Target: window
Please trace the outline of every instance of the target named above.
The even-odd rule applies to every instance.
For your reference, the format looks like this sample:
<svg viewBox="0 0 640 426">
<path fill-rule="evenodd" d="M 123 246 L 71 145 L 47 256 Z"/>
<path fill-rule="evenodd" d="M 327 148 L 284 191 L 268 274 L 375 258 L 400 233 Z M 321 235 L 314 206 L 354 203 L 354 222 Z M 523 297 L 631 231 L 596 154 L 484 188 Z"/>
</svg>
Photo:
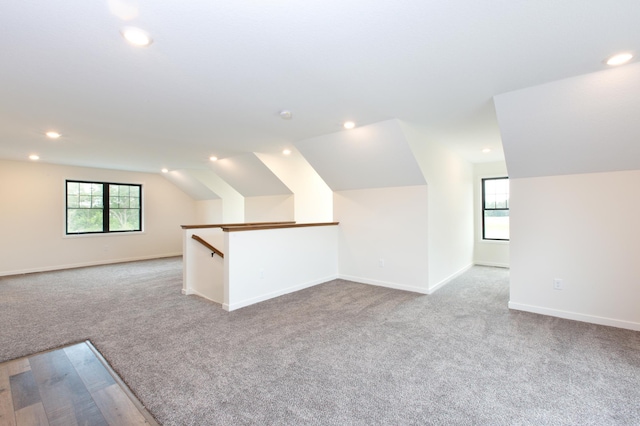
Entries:
<svg viewBox="0 0 640 426">
<path fill-rule="evenodd" d="M 482 179 L 482 211 L 483 215 L 482 234 L 482 238 L 486 240 L 509 240 L 509 181 L 508 177 L 502 177 L 500 178 L 490 178 Z"/>
<path fill-rule="evenodd" d="M 142 189 L 141 185 L 97 182 L 74 181 L 66 180 L 66 234 L 108 233 L 121 232 L 141 231 L 142 217 L 141 201 Z"/>
</svg>

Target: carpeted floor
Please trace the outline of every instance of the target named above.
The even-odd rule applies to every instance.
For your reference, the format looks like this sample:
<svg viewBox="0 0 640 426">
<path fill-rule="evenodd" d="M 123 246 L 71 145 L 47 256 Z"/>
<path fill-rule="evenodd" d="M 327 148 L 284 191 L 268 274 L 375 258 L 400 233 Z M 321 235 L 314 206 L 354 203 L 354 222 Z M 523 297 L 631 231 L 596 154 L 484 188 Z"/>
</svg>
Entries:
<svg viewBox="0 0 640 426">
<path fill-rule="evenodd" d="M 454 425 L 640 425 L 640 333 L 508 310 L 508 270 L 477 266 L 431 296 L 421 295 L 338 280 L 229 313 L 217 305 L 193 296 L 181 296 L 181 257 L 11 277 L 0 277 L 0 361 L 87 339 L 92 342 L 158 420 L 165 425 Z"/>
</svg>

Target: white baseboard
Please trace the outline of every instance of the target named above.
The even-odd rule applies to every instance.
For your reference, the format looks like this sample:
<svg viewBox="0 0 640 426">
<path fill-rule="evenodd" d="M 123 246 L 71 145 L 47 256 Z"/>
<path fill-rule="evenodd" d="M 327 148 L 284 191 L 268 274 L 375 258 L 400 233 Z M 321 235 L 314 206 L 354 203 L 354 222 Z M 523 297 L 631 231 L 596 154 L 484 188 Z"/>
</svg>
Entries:
<svg viewBox="0 0 640 426">
<path fill-rule="evenodd" d="M 508 305 L 509 309 L 524 311 L 549 316 L 578 321 L 626 329 L 637 331 L 640 331 L 640 323 L 633 322 L 578 313 L 559 310 L 524 304 L 509 301 Z"/>
<path fill-rule="evenodd" d="M 191 289 L 182 289 L 182 294 L 185 295 L 194 295 L 218 304 L 223 305 L 222 301 L 215 300 L 209 297 L 208 297 L 201 293 L 195 290 Z"/>
<path fill-rule="evenodd" d="M 338 275 L 332 275 L 319 279 L 296 285 L 283 289 L 241 301 L 230 304 L 224 303 L 222 305 L 223 309 L 227 311 L 231 311 L 255 304 L 267 300 L 287 294 L 307 288 L 323 283 L 336 279 Z"/>
<path fill-rule="evenodd" d="M 129 262 L 155 259 L 171 257 L 182 256 L 182 252 L 178 252 L 176 253 L 160 254 L 117 259 L 103 260 L 72 264 L 49 266 L 32 268 L 10 271 L 0 271 L 0 276 L 5 276 L 26 274 L 33 273 L 53 271 L 57 270 L 72 269 L 93 266 L 112 264 Z"/>
<path fill-rule="evenodd" d="M 438 283 L 434 285 L 429 287 L 426 294 L 433 294 L 433 293 L 459 276 L 470 269 L 473 265 L 473 263 L 471 263 L 452 274 Z"/>
<path fill-rule="evenodd" d="M 484 261 L 475 261 L 474 264 L 480 266 L 500 267 L 501 268 L 510 268 L 510 265 L 505 263 L 488 262 Z"/>
<path fill-rule="evenodd" d="M 389 288 L 407 291 L 423 294 L 428 294 L 428 290 L 426 288 L 395 283 L 375 280 L 370 279 L 361 277 L 339 274 L 337 278 L 359 283 L 372 285 Z"/>
</svg>

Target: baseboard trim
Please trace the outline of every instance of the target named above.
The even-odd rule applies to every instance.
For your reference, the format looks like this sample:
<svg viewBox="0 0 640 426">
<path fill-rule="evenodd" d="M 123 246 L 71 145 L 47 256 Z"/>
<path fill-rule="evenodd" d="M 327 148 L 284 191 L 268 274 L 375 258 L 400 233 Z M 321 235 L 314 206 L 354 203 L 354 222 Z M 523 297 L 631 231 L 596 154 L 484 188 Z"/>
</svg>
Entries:
<svg viewBox="0 0 640 426">
<path fill-rule="evenodd" d="M 160 254 L 146 256 L 142 256 L 126 258 L 96 261 L 73 264 L 60 265 L 25 269 L 10 271 L 0 271 L 0 276 L 20 275 L 24 274 L 44 272 L 68 269 L 73 269 L 85 267 L 129 262 L 164 258 L 182 256 L 182 252 L 178 252 L 174 253 Z"/>
<path fill-rule="evenodd" d="M 435 285 L 428 288 L 426 295 L 427 294 L 433 294 L 433 293 L 452 281 L 456 278 L 464 273 L 470 269 L 474 264 L 470 263 L 456 272 L 452 274 Z"/>
<path fill-rule="evenodd" d="M 510 267 L 510 265 L 508 264 L 492 262 L 478 261 L 474 262 L 475 265 L 482 266 L 497 267 L 509 269 Z"/>
<path fill-rule="evenodd" d="M 216 300 L 206 296 L 203 294 L 195 290 L 191 289 L 183 289 L 182 292 L 183 295 L 194 295 L 209 301 L 216 303 L 223 306 L 223 302 L 221 301 Z"/>
<path fill-rule="evenodd" d="M 276 291 L 241 301 L 230 304 L 226 303 L 222 303 L 222 308 L 227 311 L 232 311 L 264 301 L 287 294 L 308 288 L 320 284 L 336 279 L 338 275 L 332 275 L 323 278 L 299 284 Z"/>
<path fill-rule="evenodd" d="M 508 305 L 509 309 L 517 310 L 566 319 L 589 323 L 626 329 L 636 331 L 640 331 L 640 323 L 603 317 L 547 308 L 513 302 L 509 301 Z"/>
<path fill-rule="evenodd" d="M 429 294 L 426 288 L 401 284 L 390 282 L 381 281 L 369 279 L 361 277 L 339 274 L 337 278 L 359 283 L 401 290 L 423 294 Z"/>
</svg>

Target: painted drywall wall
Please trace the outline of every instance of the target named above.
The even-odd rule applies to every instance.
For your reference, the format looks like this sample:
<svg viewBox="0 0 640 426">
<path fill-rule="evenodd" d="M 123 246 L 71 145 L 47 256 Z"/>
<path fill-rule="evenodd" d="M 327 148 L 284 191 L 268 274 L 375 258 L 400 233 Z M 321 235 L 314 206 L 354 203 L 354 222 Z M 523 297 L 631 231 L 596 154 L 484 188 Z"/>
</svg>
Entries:
<svg viewBox="0 0 640 426">
<path fill-rule="evenodd" d="M 196 207 L 196 211 L 195 224 L 214 224 L 223 223 L 223 199 L 215 199 L 213 200 L 204 200 L 196 201 L 195 205 Z"/>
<path fill-rule="evenodd" d="M 511 293 L 509 307 L 522 310 L 595 323 L 640 330 L 640 263 L 637 258 L 640 251 L 640 170 L 632 171 L 511 179 Z M 555 278 L 562 279 L 563 290 L 554 289 Z"/>
<path fill-rule="evenodd" d="M 507 177 L 508 175 L 506 164 L 504 161 L 497 162 L 481 163 L 474 164 L 474 222 L 475 226 L 474 263 L 478 265 L 505 267 L 509 267 L 509 241 L 482 240 L 482 178 Z"/>
<path fill-rule="evenodd" d="M 427 185 L 338 191 L 334 193 L 334 216 L 336 221 L 340 222 L 338 245 L 340 277 L 354 281 L 424 293 L 428 293 L 428 274 Z"/>
<path fill-rule="evenodd" d="M 402 122 L 403 131 L 426 180 L 428 188 L 428 238 L 429 290 L 433 291 L 470 267 L 473 262 L 474 237 L 473 170 L 472 164 L 442 145 L 427 137 L 428 132 L 413 124 Z"/>
<path fill-rule="evenodd" d="M 233 310 L 337 278 L 337 226 L 317 226 L 253 231 L 225 232 L 225 291 L 223 309 Z"/>
<path fill-rule="evenodd" d="M 244 222 L 244 215 L 245 211 L 244 202 L 244 197 L 228 183 L 219 176 L 213 170 L 183 170 L 183 172 L 191 176 L 211 190 L 222 199 L 222 220 L 214 221 L 212 223 L 240 223 Z"/>
<path fill-rule="evenodd" d="M 294 193 L 294 220 L 298 223 L 328 222 L 333 220 L 333 192 L 297 149 L 291 147 L 289 155 L 256 153 L 258 158 Z"/>
<path fill-rule="evenodd" d="M 54 165 L 39 163 L 0 160 L 0 233 L 2 240 L 0 247 L 0 275 L 40 271 L 140 259 L 178 255 L 182 254 L 182 241 L 181 224 L 193 222 L 195 218 L 195 201 L 159 175 L 154 174 Z M 143 184 L 144 233 L 74 236 L 65 236 L 65 179 L 90 180 L 129 183 Z"/>
<path fill-rule="evenodd" d="M 254 222 L 261 222 L 294 221 L 294 195 L 277 195 L 275 196 L 267 196 L 245 197 L 245 222 L 249 223 Z"/>
<path fill-rule="evenodd" d="M 224 259 L 217 254 L 212 254 L 211 250 L 192 238 L 193 234 L 198 236 L 217 249 L 222 251 L 224 247 L 224 238 L 223 231 L 219 228 L 183 229 L 183 286 L 182 293 L 186 295 L 194 294 L 223 305 L 224 299 Z"/>
</svg>

